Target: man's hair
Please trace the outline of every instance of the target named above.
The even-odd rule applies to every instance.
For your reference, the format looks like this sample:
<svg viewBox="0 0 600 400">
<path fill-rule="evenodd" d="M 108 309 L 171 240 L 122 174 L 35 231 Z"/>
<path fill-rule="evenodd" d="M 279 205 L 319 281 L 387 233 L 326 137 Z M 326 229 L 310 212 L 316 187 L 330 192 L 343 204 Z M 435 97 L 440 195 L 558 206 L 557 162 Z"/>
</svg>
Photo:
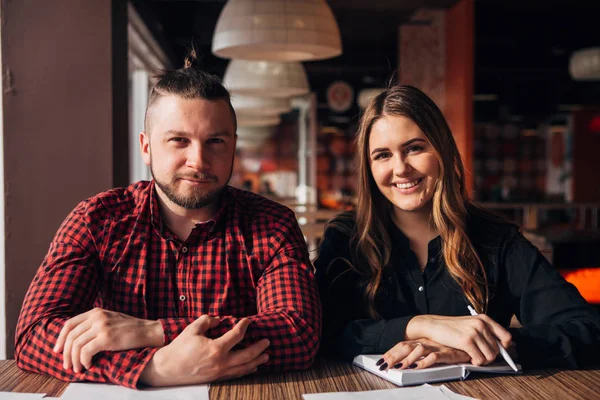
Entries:
<svg viewBox="0 0 600 400">
<path fill-rule="evenodd" d="M 231 111 L 235 131 L 237 128 L 237 121 L 235 112 L 231 104 L 230 95 L 228 91 L 223 85 L 219 77 L 209 73 L 205 72 L 198 67 L 198 60 L 195 49 L 192 49 L 185 58 L 184 67 L 176 70 L 166 70 L 156 76 L 157 81 L 150 94 L 145 115 L 145 131 L 149 134 L 149 117 L 151 108 L 156 104 L 161 97 L 169 95 L 175 95 L 187 99 L 204 99 L 212 101 L 222 100 L 226 101 Z"/>
</svg>

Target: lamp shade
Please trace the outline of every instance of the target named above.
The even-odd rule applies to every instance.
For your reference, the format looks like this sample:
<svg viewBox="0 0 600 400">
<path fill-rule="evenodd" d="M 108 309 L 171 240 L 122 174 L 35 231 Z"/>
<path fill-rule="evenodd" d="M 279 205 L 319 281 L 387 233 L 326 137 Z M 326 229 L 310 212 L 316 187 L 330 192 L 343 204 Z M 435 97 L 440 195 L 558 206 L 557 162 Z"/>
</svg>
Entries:
<svg viewBox="0 0 600 400">
<path fill-rule="evenodd" d="M 228 89 L 234 94 L 243 95 L 273 97 L 289 97 L 302 95 L 308 93 L 310 90 L 306 73 L 304 67 L 299 63 L 287 63 L 263 61 L 236 60 L 230 61 L 225 72 L 223 82 Z"/>
<path fill-rule="evenodd" d="M 231 97 L 232 105 L 238 116 L 248 115 L 263 116 L 274 116 L 291 111 L 291 103 L 289 98 L 279 98 L 267 97 L 249 96 L 241 95 L 233 93 Z"/>
<path fill-rule="evenodd" d="M 243 115 L 238 117 L 237 123 L 239 128 L 258 127 L 269 127 L 279 125 L 282 119 L 278 116 L 253 116 Z M 238 131 L 238 137 L 239 135 L 239 129 Z"/>
<path fill-rule="evenodd" d="M 238 139 L 237 137 L 236 146 L 238 149 L 251 150 L 256 150 L 263 146 L 267 139 L 272 136 L 274 131 L 273 127 L 249 127 L 239 127 L 237 131 Z"/>
<path fill-rule="evenodd" d="M 575 51 L 571 56 L 569 64 L 569 70 L 573 79 L 578 80 L 600 80 L 600 47 L 588 48 Z"/>
<path fill-rule="evenodd" d="M 321 60 L 337 56 L 342 53 L 341 40 L 338 25 L 328 4 L 323 0 L 228 0 L 219 17 L 213 37 L 212 52 L 219 57 L 252 60 L 291 61 Z"/>
<path fill-rule="evenodd" d="M 245 126 L 247 127 L 240 127 L 237 132 L 238 140 L 241 138 L 247 140 L 265 140 L 273 135 L 274 131 L 274 127 L 270 126 L 260 127 L 251 127 Z"/>
</svg>

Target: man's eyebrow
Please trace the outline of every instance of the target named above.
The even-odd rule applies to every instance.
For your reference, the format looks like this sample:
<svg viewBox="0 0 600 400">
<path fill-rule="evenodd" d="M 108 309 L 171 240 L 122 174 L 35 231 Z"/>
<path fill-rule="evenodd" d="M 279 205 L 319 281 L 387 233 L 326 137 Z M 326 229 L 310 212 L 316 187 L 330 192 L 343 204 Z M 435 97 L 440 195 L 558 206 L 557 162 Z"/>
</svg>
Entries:
<svg viewBox="0 0 600 400">
<path fill-rule="evenodd" d="M 218 132 L 214 132 L 210 134 L 209 133 L 209 137 L 217 137 L 228 136 L 232 136 L 229 131 L 216 131 Z"/>
<path fill-rule="evenodd" d="M 185 137 L 192 136 L 189 132 L 185 131 L 175 130 L 168 130 L 167 132 L 166 130 L 166 135 L 179 136 L 183 136 Z M 208 136 L 210 137 L 214 137 L 233 136 L 228 132 L 230 131 L 223 130 L 225 131 L 217 131 L 209 134 Z"/>
<path fill-rule="evenodd" d="M 190 134 L 189 133 L 185 131 L 173 130 L 169 130 L 165 132 L 167 133 L 165 134 L 170 135 L 186 136 L 190 136 Z"/>
</svg>

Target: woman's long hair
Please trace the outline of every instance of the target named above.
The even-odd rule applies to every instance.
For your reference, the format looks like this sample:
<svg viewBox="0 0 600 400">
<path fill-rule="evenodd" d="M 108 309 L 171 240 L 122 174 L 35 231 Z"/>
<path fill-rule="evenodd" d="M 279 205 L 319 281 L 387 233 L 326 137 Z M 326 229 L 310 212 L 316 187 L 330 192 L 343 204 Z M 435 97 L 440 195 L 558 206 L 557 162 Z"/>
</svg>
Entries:
<svg viewBox="0 0 600 400">
<path fill-rule="evenodd" d="M 435 187 L 433 198 L 432 222 L 440 234 L 442 245 L 442 258 L 451 277 L 458 283 L 467 299 L 479 312 L 486 312 L 488 298 L 487 277 L 482 263 L 466 232 L 467 210 L 480 208 L 469 200 L 465 185 L 465 172 L 459 152 L 449 127 L 440 110 L 430 98 L 418 89 L 405 85 L 400 85 L 389 88 L 374 98 L 364 111 L 360 122 L 357 139 L 357 162 L 359 178 L 357 193 L 356 228 L 351 239 L 351 246 L 356 246 L 355 254 L 361 256 L 353 256 L 350 265 L 357 271 L 366 277 L 365 294 L 370 315 L 374 318 L 379 318 L 375 305 L 375 297 L 381 281 L 383 268 L 387 265 L 390 259 L 392 242 L 387 231 L 391 223 L 392 205 L 379 190 L 370 170 L 369 155 L 369 138 L 373 125 L 383 116 L 403 116 L 412 120 L 420 128 L 435 151 L 439 163 L 440 175 Z"/>
</svg>

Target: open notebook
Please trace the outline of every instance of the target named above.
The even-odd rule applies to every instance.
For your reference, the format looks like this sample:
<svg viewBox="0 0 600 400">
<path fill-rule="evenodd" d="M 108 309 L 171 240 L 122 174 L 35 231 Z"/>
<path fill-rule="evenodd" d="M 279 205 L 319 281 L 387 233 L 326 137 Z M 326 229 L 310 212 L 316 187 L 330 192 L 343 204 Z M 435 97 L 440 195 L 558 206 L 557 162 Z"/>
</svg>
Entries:
<svg viewBox="0 0 600 400">
<path fill-rule="evenodd" d="M 518 372 L 516 372 L 507 364 L 503 362 L 499 362 L 483 366 L 475 366 L 471 364 L 462 364 L 444 365 L 436 366 L 418 370 L 402 370 L 390 369 L 386 371 L 380 371 L 376 363 L 383 355 L 380 354 L 376 355 L 360 355 L 355 357 L 353 361 L 354 364 L 395 384 L 401 386 L 417 385 L 425 383 L 429 383 L 454 380 L 463 380 L 468 376 L 471 371 L 476 372 L 511 374 L 516 374 L 521 373 L 521 366 L 517 363 Z"/>
</svg>

